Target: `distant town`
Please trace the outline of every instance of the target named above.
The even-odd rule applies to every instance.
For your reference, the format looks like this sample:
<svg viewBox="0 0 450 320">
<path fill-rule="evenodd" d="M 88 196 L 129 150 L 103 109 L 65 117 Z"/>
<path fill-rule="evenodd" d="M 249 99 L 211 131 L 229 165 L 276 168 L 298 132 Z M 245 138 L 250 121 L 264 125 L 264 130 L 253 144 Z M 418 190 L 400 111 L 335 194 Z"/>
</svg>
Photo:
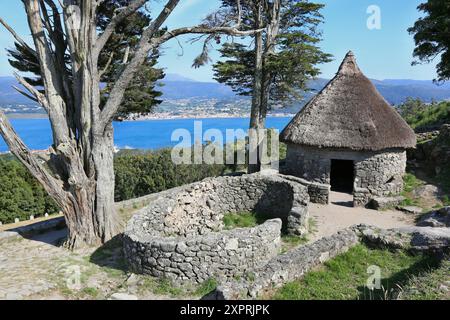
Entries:
<svg viewBox="0 0 450 320">
<path fill-rule="evenodd" d="M 122 121 L 128 121 L 166 119 L 223 118 L 236 118 L 249 117 L 251 102 L 249 99 L 241 98 L 224 100 L 220 99 L 184 98 L 186 99 L 167 99 L 155 108 L 153 112 L 145 115 L 131 113 L 125 118 L 121 118 Z M 35 104 L 7 104 L 0 107 L 12 118 L 47 118 L 46 114 L 43 108 Z M 301 107 L 281 108 L 281 106 L 270 111 L 268 115 L 276 117 L 292 117 Z"/>
</svg>

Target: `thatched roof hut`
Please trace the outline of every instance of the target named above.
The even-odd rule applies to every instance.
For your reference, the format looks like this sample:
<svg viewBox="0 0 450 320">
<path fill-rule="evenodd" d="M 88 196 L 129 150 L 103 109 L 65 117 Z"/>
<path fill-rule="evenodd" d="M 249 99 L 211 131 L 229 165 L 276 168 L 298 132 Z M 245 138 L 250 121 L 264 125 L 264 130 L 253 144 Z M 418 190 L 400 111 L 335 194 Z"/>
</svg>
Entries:
<svg viewBox="0 0 450 320">
<path fill-rule="evenodd" d="M 391 148 L 413 148 L 416 144 L 416 138 L 413 131 L 395 110 L 381 95 L 370 80 L 362 73 L 357 64 L 353 53 L 349 52 L 342 63 L 337 74 L 320 93 L 315 96 L 291 121 L 281 134 L 281 140 L 288 143 L 329 148 L 347 148 L 353 150 L 368 150 L 373 151 Z"/>
<path fill-rule="evenodd" d="M 320 93 L 315 96 L 291 121 L 281 134 L 281 140 L 287 144 L 287 154 L 282 171 L 287 174 L 297 176 L 312 182 L 330 186 L 331 191 L 352 192 L 355 205 L 366 205 L 376 198 L 399 194 L 403 189 L 403 177 L 406 166 L 406 148 L 415 148 L 416 140 L 414 132 L 392 106 L 388 104 L 368 78 L 362 73 L 357 64 L 353 53 L 349 52 L 342 63 L 337 74 Z M 309 195 L 326 204 L 328 193 Z"/>
</svg>

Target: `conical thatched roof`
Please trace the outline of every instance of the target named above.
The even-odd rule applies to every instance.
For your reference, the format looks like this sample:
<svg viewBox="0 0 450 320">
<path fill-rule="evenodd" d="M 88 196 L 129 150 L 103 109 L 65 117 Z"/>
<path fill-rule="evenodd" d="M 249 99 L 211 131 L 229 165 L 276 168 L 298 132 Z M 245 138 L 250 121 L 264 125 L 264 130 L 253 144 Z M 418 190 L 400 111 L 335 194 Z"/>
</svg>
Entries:
<svg viewBox="0 0 450 320">
<path fill-rule="evenodd" d="M 290 143 L 328 148 L 347 148 L 355 150 L 368 150 L 375 151 L 390 148 L 414 148 L 416 144 L 416 138 L 413 131 L 392 106 L 390 106 L 367 77 L 363 75 L 357 64 L 353 53 L 349 52 L 342 63 L 337 74 L 320 93 L 313 98 L 291 121 L 281 134 L 281 141 Z"/>
</svg>

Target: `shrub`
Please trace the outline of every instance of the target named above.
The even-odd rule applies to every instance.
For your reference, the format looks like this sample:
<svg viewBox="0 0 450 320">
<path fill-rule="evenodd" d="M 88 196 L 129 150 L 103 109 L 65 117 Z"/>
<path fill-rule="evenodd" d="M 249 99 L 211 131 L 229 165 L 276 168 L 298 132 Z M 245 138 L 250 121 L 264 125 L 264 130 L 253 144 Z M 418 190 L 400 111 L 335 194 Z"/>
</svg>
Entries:
<svg viewBox="0 0 450 320">
<path fill-rule="evenodd" d="M 4 223 L 9 223 L 14 222 L 15 218 L 22 220 L 28 220 L 31 215 L 38 217 L 48 213 L 56 213 L 58 209 L 56 205 L 46 193 L 43 188 L 21 163 L 10 156 L 2 156 L 0 159 L 0 221 Z"/>
<path fill-rule="evenodd" d="M 222 175 L 229 170 L 225 165 L 207 165 L 203 164 L 181 165 L 176 165 L 171 161 L 171 149 L 163 149 L 155 151 L 143 152 L 134 151 L 123 152 L 115 157 L 115 176 L 116 180 L 115 197 L 116 202 L 139 197 L 149 194 L 166 190 L 175 187 L 194 182 L 199 181 L 205 178 Z"/>
<path fill-rule="evenodd" d="M 417 130 L 431 128 L 439 128 L 442 124 L 450 122 L 450 102 L 444 102 L 428 104 L 424 103 L 418 99 L 408 99 L 407 101 L 398 107 L 399 112 L 407 122 L 412 128 Z"/>
</svg>

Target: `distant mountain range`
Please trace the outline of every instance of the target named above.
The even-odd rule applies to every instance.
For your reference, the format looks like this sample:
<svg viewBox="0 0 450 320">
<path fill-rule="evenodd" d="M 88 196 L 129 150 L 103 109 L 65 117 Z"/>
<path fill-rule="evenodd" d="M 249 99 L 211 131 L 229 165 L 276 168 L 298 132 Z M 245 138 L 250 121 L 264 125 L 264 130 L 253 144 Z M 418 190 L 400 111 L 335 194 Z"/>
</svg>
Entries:
<svg viewBox="0 0 450 320">
<path fill-rule="evenodd" d="M 396 105 L 405 101 L 408 97 L 419 98 L 426 102 L 447 100 L 450 99 L 450 83 L 445 83 L 441 85 L 434 84 L 433 81 L 394 79 L 386 80 L 372 80 L 376 87 L 389 103 Z M 190 98 L 211 99 L 224 99 L 229 100 L 236 97 L 235 93 L 227 86 L 218 83 L 206 82 L 198 82 L 178 75 L 168 74 L 162 82 L 164 85 L 161 90 L 164 94 L 163 98 L 173 100 Z M 329 79 L 320 78 L 312 81 L 309 86 L 313 91 L 307 95 L 306 99 L 309 99 L 316 92 L 320 91 L 329 81 Z"/>
<path fill-rule="evenodd" d="M 375 85 L 384 97 L 392 104 L 398 104 L 403 102 L 409 97 L 420 98 L 426 102 L 446 100 L 450 99 L 450 82 L 439 86 L 430 81 L 393 79 L 391 80 L 372 80 Z M 199 82 L 177 74 L 167 74 L 165 79 L 160 82 L 164 85 L 160 89 L 163 93 L 163 98 L 169 100 L 196 99 L 208 99 L 229 100 L 237 97 L 229 87 L 222 84 L 211 82 Z M 14 77 L 0 77 L 0 106 L 5 107 L 9 105 L 16 105 L 25 104 L 29 105 L 34 103 L 11 88 L 18 83 Z M 314 93 L 322 89 L 329 80 L 325 79 L 318 79 L 310 82 L 310 88 L 314 90 L 312 93 L 308 94 L 307 98 L 311 97 Z"/>
</svg>

